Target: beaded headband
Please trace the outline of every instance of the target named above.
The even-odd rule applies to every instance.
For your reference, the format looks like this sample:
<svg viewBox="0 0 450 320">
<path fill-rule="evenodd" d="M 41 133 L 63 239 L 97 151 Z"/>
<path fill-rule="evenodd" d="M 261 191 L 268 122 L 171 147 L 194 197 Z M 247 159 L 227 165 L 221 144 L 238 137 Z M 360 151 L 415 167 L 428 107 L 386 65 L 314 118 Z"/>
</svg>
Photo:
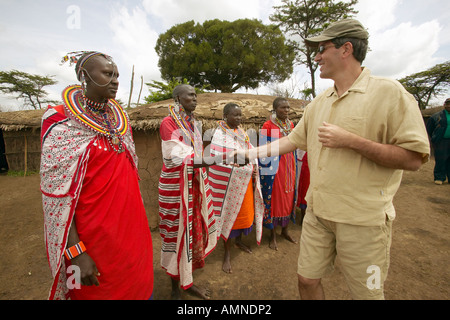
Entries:
<svg viewBox="0 0 450 320">
<path fill-rule="evenodd" d="M 100 52 L 94 51 L 74 51 L 76 52 L 71 52 L 66 54 L 62 59 L 61 62 L 60 66 L 68 61 L 69 61 L 71 66 L 74 64 L 78 64 L 78 70 L 76 70 L 77 74 L 77 79 L 81 80 L 82 70 L 84 70 L 84 65 L 93 57 L 98 56 L 102 56 L 106 58 L 110 63 L 113 63 L 113 58 L 110 56 Z"/>
</svg>

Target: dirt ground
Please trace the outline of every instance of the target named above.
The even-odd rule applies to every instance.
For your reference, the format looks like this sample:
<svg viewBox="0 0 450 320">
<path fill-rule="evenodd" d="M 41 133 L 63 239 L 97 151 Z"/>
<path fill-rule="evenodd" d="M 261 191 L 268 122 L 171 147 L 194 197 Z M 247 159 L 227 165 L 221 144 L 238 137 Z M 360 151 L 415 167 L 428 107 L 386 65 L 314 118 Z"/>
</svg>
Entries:
<svg viewBox="0 0 450 320">
<path fill-rule="evenodd" d="M 450 298 L 450 275 L 449 271 L 450 259 L 450 186 L 447 182 L 441 186 L 434 185 L 432 175 L 434 162 L 432 161 L 423 166 L 419 172 L 405 172 L 402 184 L 394 200 L 397 216 L 394 225 L 390 270 L 385 286 L 385 297 L 389 300 L 446 300 Z M 38 174 L 26 177 L 0 176 L 0 300 L 40 300 L 47 299 L 49 289 L 52 281 L 47 261 L 44 242 L 43 221 Z M 233 247 L 232 254 L 233 274 L 225 274 L 221 269 L 223 253 L 223 245 L 221 240 L 213 253 L 207 258 L 205 268 L 194 273 L 194 283 L 211 288 L 213 299 L 256 300 L 291 300 L 300 299 L 297 288 L 296 271 L 298 252 L 298 245 L 290 243 L 280 237 L 278 242 L 279 250 L 275 252 L 268 247 L 269 231 L 265 229 L 261 245 L 257 247 L 254 232 L 243 240 L 253 248 L 253 254 L 247 254 Z M 154 247 L 154 268 L 155 282 L 154 299 L 159 300 L 170 299 L 170 281 L 161 268 L 159 262 L 160 239 L 158 229 L 152 232 Z M 330 277 L 323 279 L 326 298 L 332 300 L 347 300 L 351 298 L 338 262 L 336 270 Z M 296 239 L 300 239 L 301 229 L 300 225 L 290 225 L 291 233 Z M 184 294 L 184 299 L 197 299 Z"/>
</svg>

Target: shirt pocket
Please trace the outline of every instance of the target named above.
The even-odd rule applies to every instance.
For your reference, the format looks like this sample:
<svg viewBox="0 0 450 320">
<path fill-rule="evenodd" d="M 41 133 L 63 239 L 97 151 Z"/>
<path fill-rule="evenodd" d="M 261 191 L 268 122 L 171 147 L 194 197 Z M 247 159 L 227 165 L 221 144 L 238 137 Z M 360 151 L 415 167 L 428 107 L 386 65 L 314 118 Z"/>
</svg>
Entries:
<svg viewBox="0 0 450 320">
<path fill-rule="evenodd" d="M 367 122 L 367 117 L 355 116 L 350 115 L 342 118 L 340 126 L 344 129 L 352 133 L 358 134 L 358 135 L 362 136 L 365 134 Z"/>
</svg>

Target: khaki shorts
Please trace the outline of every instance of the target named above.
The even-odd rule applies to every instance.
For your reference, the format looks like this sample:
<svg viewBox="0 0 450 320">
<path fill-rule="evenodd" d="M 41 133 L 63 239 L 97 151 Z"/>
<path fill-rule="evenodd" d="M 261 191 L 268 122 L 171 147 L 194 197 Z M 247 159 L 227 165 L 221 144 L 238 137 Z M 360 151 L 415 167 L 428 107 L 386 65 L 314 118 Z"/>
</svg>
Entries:
<svg viewBox="0 0 450 320">
<path fill-rule="evenodd" d="M 385 224 L 381 226 L 359 226 L 333 222 L 316 217 L 309 207 L 303 222 L 298 263 L 298 274 L 309 279 L 320 279 L 332 272 L 334 268 L 336 256 L 339 258 L 340 264 L 353 299 L 384 299 L 383 285 L 386 278 L 389 267 L 392 225 L 392 221 L 387 218 Z"/>
</svg>

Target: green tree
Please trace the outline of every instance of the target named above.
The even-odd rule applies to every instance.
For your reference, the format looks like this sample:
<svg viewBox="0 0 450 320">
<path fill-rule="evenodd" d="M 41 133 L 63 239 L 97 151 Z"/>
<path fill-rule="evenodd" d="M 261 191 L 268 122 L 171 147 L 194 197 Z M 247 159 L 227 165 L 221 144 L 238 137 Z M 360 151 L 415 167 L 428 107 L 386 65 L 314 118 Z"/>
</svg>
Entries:
<svg viewBox="0 0 450 320">
<path fill-rule="evenodd" d="M 279 28 L 273 25 L 265 25 L 257 20 L 243 19 L 232 22 L 217 20 L 205 21 L 202 25 L 191 21 L 174 26 L 159 37 L 155 49 L 159 56 L 159 65 L 162 78 L 168 81 L 175 77 L 185 78 L 192 84 L 196 86 L 207 86 L 212 90 L 224 92 L 234 92 L 240 88 L 255 89 L 262 83 L 283 81 L 292 75 L 294 55 L 293 48 L 287 45 L 286 39 Z"/>
<path fill-rule="evenodd" d="M 351 17 L 352 15 L 358 13 L 352 8 L 357 2 L 357 0 L 341 1 L 338 2 L 330 0 L 282 0 L 282 5 L 274 7 L 275 13 L 270 16 L 270 20 L 275 23 L 287 34 L 291 37 L 290 44 L 295 48 L 297 64 L 306 66 L 310 74 L 311 80 L 311 92 L 314 98 L 316 96 L 315 73 L 318 64 L 313 61 L 316 54 L 315 50 L 305 45 L 305 39 L 319 34 L 332 22 Z"/>
<path fill-rule="evenodd" d="M 173 78 L 166 83 L 158 81 L 153 81 L 149 83 L 144 83 L 149 87 L 150 93 L 147 97 L 144 98 L 145 102 L 150 104 L 156 102 L 171 99 L 174 88 L 178 85 L 183 84 L 190 84 L 187 79 L 183 79 L 182 81 L 178 78 Z M 200 88 L 195 88 L 196 93 L 202 93 L 206 90 L 204 87 Z"/>
<path fill-rule="evenodd" d="M 42 76 L 34 74 L 30 74 L 22 71 L 13 70 L 8 72 L 2 71 L 0 73 L 0 91 L 5 94 L 10 94 L 17 95 L 15 99 L 23 99 L 25 106 L 31 106 L 35 109 L 40 109 L 42 108 L 41 104 L 46 103 L 57 103 L 57 101 L 44 99 L 48 94 L 43 88 L 46 86 L 57 84 L 57 81 L 53 79 L 53 76 Z"/>
<path fill-rule="evenodd" d="M 430 99 L 439 95 L 442 93 L 447 91 L 450 85 L 450 61 L 440 64 L 438 64 L 428 70 L 416 73 L 405 77 L 399 80 L 408 92 L 412 94 L 418 102 L 420 109 L 424 109 L 428 106 Z"/>
</svg>

